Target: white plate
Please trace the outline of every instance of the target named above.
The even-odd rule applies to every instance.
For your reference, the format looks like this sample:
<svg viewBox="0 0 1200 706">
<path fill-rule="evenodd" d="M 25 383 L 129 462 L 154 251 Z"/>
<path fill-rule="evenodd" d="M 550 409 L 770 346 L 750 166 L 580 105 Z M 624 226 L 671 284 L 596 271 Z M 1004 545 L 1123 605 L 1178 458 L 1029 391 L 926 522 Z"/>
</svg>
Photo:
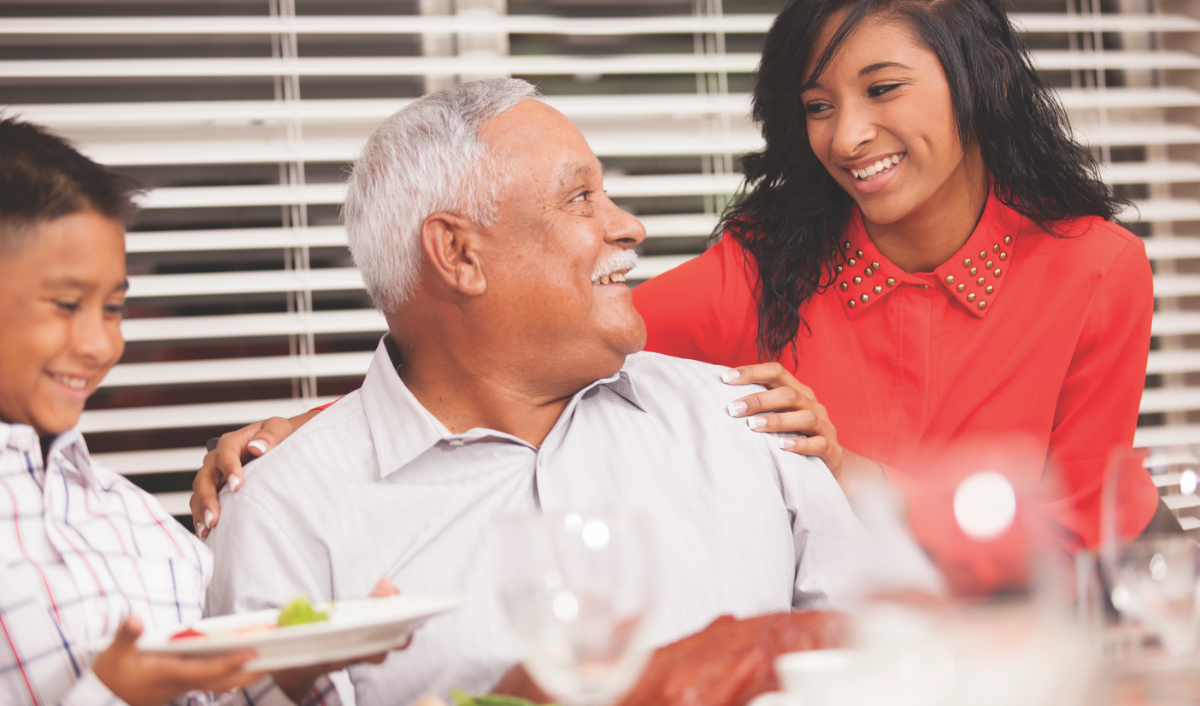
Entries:
<svg viewBox="0 0 1200 706">
<path fill-rule="evenodd" d="M 467 601 L 461 596 L 417 595 L 399 595 L 340 601 L 329 604 L 314 604 L 315 609 L 328 612 L 330 620 L 236 634 L 229 632 L 259 625 L 276 625 L 280 610 L 274 609 L 217 617 L 167 629 L 147 630 L 137 642 L 142 650 L 196 656 L 215 655 L 246 648 L 256 649 L 257 657 L 246 665 L 247 671 L 270 671 L 357 658 L 390 650 L 402 645 L 413 631 L 429 618 L 458 608 Z M 207 636 L 170 640 L 171 636 L 188 628 L 202 632 Z"/>
</svg>

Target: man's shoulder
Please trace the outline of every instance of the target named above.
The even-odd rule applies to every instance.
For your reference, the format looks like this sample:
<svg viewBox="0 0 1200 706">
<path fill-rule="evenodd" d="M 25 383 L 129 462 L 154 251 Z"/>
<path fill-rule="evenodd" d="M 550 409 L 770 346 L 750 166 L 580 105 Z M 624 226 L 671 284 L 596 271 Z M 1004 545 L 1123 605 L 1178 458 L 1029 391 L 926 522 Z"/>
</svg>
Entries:
<svg viewBox="0 0 1200 706">
<path fill-rule="evenodd" d="M 250 495 L 280 488 L 295 488 L 297 481 L 307 481 L 326 476 L 342 476 L 349 471 L 362 471 L 365 462 L 375 457 L 371 432 L 362 406 L 360 392 L 356 390 L 343 397 L 298 429 L 265 455 L 246 465 L 246 486 L 237 492 L 250 491 Z"/>
<path fill-rule="evenodd" d="M 622 370 L 628 374 L 634 386 L 643 397 L 664 398 L 669 404 L 692 403 L 708 400 L 721 403 L 728 402 L 764 389 L 758 385 L 731 385 L 724 382 L 720 375 L 729 368 L 699 361 L 649 352 L 639 352 L 628 357 Z"/>
</svg>

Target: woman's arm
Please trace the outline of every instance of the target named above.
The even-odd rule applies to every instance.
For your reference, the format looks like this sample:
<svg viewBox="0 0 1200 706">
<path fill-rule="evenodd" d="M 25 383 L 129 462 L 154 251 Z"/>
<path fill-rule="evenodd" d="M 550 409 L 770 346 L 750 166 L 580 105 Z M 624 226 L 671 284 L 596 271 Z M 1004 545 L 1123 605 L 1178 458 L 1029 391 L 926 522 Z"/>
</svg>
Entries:
<svg viewBox="0 0 1200 706">
<path fill-rule="evenodd" d="M 1048 509 L 1054 521 L 1077 538 L 1073 545 L 1098 546 L 1100 493 L 1105 464 L 1111 450 L 1132 448 L 1145 380 L 1153 305 L 1153 276 L 1141 241 L 1131 240 L 1116 257 L 1099 284 L 1058 397 L 1050 443 L 1052 479 L 1059 487 L 1050 489 L 1058 499 Z M 1147 478 L 1146 486 L 1122 499 L 1128 509 L 1137 512 L 1147 524 L 1157 508 L 1157 492 Z"/>
</svg>

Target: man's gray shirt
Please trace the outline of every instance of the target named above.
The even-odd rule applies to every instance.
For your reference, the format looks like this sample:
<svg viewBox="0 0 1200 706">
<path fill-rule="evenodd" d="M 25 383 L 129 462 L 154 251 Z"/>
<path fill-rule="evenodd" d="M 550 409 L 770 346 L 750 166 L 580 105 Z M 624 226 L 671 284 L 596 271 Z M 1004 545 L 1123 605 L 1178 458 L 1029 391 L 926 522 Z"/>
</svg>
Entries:
<svg viewBox="0 0 1200 706">
<path fill-rule="evenodd" d="M 839 567 L 865 534 L 834 479 L 821 461 L 779 450 L 776 436 L 749 431 L 744 420 L 728 417 L 725 405 L 760 388 L 722 384 L 717 366 L 647 353 L 630 356 L 620 372 L 575 394 L 539 449 L 508 434 L 480 428 L 453 435 L 404 387 L 381 341 L 361 389 L 344 397 L 248 468 L 241 490 L 222 493 L 222 518 L 208 540 L 216 554 L 215 575 L 208 592 L 208 611 L 212 615 L 278 606 L 305 592 L 315 600 L 362 598 L 385 575 L 404 593 L 467 593 L 472 599 L 463 609 L 428 621 L 406 651 L 392 653 L 384 665 L 351 668 L 358 705 L 407 704 L 424 694 L 445 695 L 452 687 L 482 694 L 521 658 L 492 584 L 488 538 L 498 515 L 522 511 L 614 507 L 642 510 L 654 520 L 660 552 L 658 604 L 648 630 L 653 644 L 665 644 L 699 630 L 721 614 L 748 616 L 797 608 L 844 608 L 851 588 Z"/>
</svg>

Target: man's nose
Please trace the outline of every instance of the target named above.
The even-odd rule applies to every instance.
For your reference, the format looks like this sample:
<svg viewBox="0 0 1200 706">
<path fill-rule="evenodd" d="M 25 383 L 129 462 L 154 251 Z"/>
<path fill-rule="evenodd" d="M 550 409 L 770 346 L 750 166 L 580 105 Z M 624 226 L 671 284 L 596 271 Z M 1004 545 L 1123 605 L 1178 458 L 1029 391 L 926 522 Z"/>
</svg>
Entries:
<svg viewBox="0 0 1200 706">
<path fill-rule="evenodd" d="M 865 146 L 877 137 L 877 131 L 874 121 L 873 113 L 869 110 L 855 106 L 844 106 L 835 117 L 835 121 L 832 148 L 834 153 L 844 158 L 855 158 L 863 155 Z"/>
<path fill-rule="evenodd" d="M 609 222 L 606 235 L 606 241 L 622 245 L 626 248 L 632 248 L 643 242 L 646 236 L 645 226 L 634 216 L 621 209 L 614 203 L 610 202 Z"/>
</svg>

